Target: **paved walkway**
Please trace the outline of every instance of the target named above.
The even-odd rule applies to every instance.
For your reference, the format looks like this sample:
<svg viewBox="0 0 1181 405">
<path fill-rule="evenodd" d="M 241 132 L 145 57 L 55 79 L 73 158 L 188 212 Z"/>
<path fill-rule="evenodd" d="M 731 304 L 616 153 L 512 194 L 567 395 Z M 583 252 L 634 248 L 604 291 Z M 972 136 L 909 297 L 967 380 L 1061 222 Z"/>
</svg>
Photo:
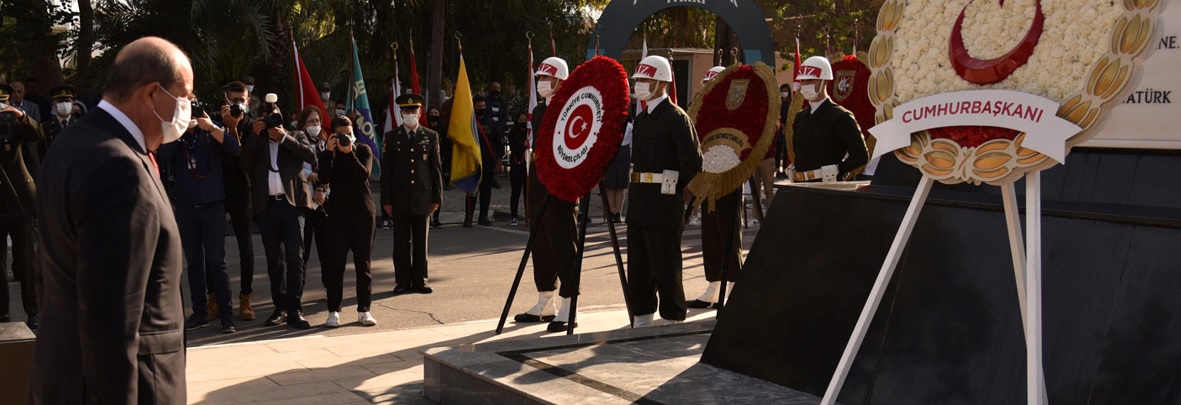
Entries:
<svg viewBox="0 0 1181 405">
<path fill-rule="evenodd" d="M 459 324 L 343 336 L 326 337 L 321 335 L 239 344 L 215 345 L 189 349 L 187 374 L 189 402 L 195 404 L 226 404 L 249 403 L 274 404 L 432 404 L 422 396 L 423 366 L 422 353 L 431 348 L 452 346 L 506 339 L 535 339 L 562 335 L 545 331 L 545 324 L 515 325 L 510 319 L 502 335 L 494 335 L 497 320 L 493 319 Z M 601 332 L 628 327 L 627 313 L 622 307 L 588 308 L 579 314 L 577 333 Z M 714 318 L 713 310 L 690 310 L 688 322 Z"/>
</svg>

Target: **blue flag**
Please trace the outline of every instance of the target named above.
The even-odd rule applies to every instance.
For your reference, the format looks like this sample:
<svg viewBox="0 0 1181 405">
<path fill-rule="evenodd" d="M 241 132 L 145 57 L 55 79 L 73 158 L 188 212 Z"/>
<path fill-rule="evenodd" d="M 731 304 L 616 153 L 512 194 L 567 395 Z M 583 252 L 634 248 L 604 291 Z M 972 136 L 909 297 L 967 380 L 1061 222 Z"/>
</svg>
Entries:
<svg viewBox="0 0 1181 405">
<path fill-rule="evenodd" d="M 370 147 L 373 152 L 375 163 L 372 169 L 373 176 L 380 177 L 380 167 L 378 163 L 381 159 L 381 151 L 377 141 L 377 131 L 372 116 L 359 60 L 357 45 L 354 38 L 352 42 L 354 72 L 350 89 L 352 107 L 358 112 L 356 122 L 354 122 L 354 132 L 358 141 Z"/>
</svg>

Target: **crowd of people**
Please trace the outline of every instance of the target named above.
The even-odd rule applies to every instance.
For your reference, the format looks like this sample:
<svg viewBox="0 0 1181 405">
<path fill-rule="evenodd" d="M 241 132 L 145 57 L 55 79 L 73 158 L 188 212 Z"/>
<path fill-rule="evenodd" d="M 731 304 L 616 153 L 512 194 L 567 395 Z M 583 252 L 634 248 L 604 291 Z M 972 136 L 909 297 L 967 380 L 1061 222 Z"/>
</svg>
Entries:
<svg viewBox="0 0 1181 405">
<path fill-rule="evenodd" d="M 252 77 L 226 83 L 219 107 L 207 109 L 194 102 L 193 75 L 187 54 L 166 40 L 145 37 L 122 48 L 105 80 L 102 101 L 87 111 L 69 85 L 53 89 L 50 116 L 40 120 L 41 108 L 18 83 L 0 85 L 0 179 L 11 187 L 0 191 L 4 212 L 0 230 L 13 239 L 14 266 L 30 328 L 41 327 L 35 353 L 31 391 L 34 399 L 47 402 L 82 402 L 81 397 L 109 399 L 171 395 L 167 390 L 143 391 L 143 387 L 183 385 L 183 330 L 201 328 L 216 319 L 224 333 L 236 332 L 235 320 L 254 320 L 252 225 L 261 234 L 273 309 L 264 324 L 310 329 L 302 309 L 310 249 L 316 247 L 329 310 L 323 326 L 340 327 L 346 262 L 351 252 L 356 278 L 357 323 L 372 327 L 372 256 L 379 214 L 387 218 L 393 234 L 394 294 L 428 294 L 428 228 L 436 226 L 448 175 L 445 105 L 428 107 L 420 94 L 402 94 L 392 100 L 403 124 L 384 134 L 379 152 L 358 141 L 351 113 L 339 102 L 330 114 L 315 106 L 285 112 L 274 94 L 256 98 Z M 737 280 L 736 270 L 723 280 L 721 268 L 739 269 L 741 256 L 740 237 L 741 188 L 702 215 L 703 256 L 709 288 L 695 300 L 686 300 L 682 283 L 682 236 L 690 194 L 686 187 L 702 168 L 702 150 L 691 117 L 668 97 L 674 73 L 667 58 L 649 55 L 636 66 L 634 97 L 620 153 L 605 175 L 611 222 L 627 222 L 627 280 L 625 296 L 635 327 L 652 325 L 657 315 L 668 322 L 683 322 L 688 308 L 712 308 L 718 301 L 721 282 Z M 518 322 L 547 322 L 550 332 L 571 328 L 571 299 L 578 294 L 576 254 L 577 203 L 554 198 L 539 212 L 549 193 L 537 176 L 530 147 L 537 137 L 553 136 L 552 131 L 527 131 L 530 114 L 513 111 L 494 82 L 487 93 L 472 99 L 480 129 L 483 179 L 478 192 L 465 198 L 463 226 L 490 225 L 490 195 L 507 159 L 511 191 L 511 225 L 517 225 L 519 200 L 524 196 L 529 221 L 536 221 L 533 269 L 538 303 L 514 318 Z M 796 181 L 825 181 L 848 177 L 868 157 L 852 114 L 831 102 L 824 89 L 833 76 L 826 59 L 809 58 L 800 77 L 807 108 L 795 113 Z M 542 117 L 571 70 L 563 59 L 551 56 L 534 73 L 541 102 L 531 112 L 533 129 L 540 129 Z M 241 261 L 236 318 L 225 254 L 227 225 L 234 233 Z M 769 150 L 753 183 L 770 186 L 776 153 Z M 181 309 L 181 261 L 186 262 L 191 308 Z M 380 155 L 379 201 L 374 200 L 369 181 Z M 622 211 L 625 193 L 629 209 L 625 219 Z"/>
</svg>

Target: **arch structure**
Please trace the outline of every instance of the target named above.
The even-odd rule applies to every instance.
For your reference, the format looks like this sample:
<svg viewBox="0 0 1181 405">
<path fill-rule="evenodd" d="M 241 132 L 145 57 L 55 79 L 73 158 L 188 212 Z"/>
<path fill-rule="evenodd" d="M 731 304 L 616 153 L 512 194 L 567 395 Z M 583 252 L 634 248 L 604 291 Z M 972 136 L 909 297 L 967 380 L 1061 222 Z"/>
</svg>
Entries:
<svg viewBox="0 0 1181 405">
<path fill-rule="evenodd" d="M 745 63 L 750 64 L 760 61 L 774 68 L 776 62 L 774 45 L 769 27 L 762 9 L 755 0 L 613 0 L 606 6 L 596 24 L 594 32 L 588 40 L 587 61 L 595 56 L 596 43 L 601 54 L 620 60 L 627 43 L 637 27 L 650 16 L 665 9 L 680 6 L 701 8 L 711 12 L 722 18 L 736 34 L 742 47 L 741 56 Z"/>
</svg>

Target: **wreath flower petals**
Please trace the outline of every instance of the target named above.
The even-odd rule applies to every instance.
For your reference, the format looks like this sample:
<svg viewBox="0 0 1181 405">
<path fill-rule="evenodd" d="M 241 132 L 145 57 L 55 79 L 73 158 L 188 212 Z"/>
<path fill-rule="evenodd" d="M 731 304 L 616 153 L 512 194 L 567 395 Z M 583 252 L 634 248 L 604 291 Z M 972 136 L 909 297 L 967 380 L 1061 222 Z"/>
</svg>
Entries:
<svg viewBox="0 0 1181 405">
<path fill-rule="evenodd" d="M 625 68 L 612 58 L 599 56 L 578 66 L 561 85 L 547 107 L 541 126 L 535 137 L 535 150 L 537 154 L 535 169 L 543 186 L 556 197 L 565 201 L 575 201 L 584 196 L 598 185 L 605 171 L 614 158 L 622 143 L 629 89 Z"/>
</svg>

